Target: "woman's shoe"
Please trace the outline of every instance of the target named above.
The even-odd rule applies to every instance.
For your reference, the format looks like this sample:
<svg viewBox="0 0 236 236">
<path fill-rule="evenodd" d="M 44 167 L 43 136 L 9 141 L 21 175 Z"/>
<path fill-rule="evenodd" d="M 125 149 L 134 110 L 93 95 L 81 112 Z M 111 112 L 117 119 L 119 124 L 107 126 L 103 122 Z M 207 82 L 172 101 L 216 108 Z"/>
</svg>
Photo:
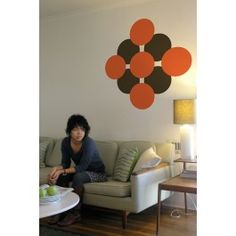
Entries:
<svg viewBox="0 0 236 236">
<path fill-rule="evenodd" d="M 63 219 L 57 222 L 58 225 L 61 226 L 67 226 L 75 223 L 81 220 L 81 215 L 78 213 L 74 214 L 76 213 L 73 213 L 69 212 Z"/>
<path fill-rule="evenodd" d="M 59 223 L 58 222 L 61 218 L 61 214 L 56 214 L 58 215 L 51 216 L 47 222 L 47 223 L 51 225 L 55 224 Z"/>
</svg>

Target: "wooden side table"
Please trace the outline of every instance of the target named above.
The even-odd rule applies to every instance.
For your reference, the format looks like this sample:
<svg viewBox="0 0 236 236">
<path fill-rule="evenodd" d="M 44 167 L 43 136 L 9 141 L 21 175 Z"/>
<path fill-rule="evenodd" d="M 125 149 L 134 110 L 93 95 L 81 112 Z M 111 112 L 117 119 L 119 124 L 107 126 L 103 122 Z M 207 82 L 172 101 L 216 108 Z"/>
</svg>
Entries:
<svg viewBox="0 0 236 236">
<path fill-rule="evenodd" d="M 176 162 L 182 162 L 183 164 L 183 171 L 187 170 L 186 169 L 186 164 L 189 163 L 197 163 L 197 159 L 192 159 L 194 160 L 189 159 L 179 158 L 173 161 Z M 187 213 L 187 196 L 185 191 L 184 194 L 184 199 L 185 209 L 185 213 Z"/>
<path fill-rule="evenodd" d="M 160 224 L 160 219 L 161 201 L 161 191 L 164 190 L 182 192 L 186 194 L 187 193 L 191 193 L 196 194 L 197 192 L 197 183 L 196 179 L 181 177 L 182 176 L 178 176 L 171 178 L 168 180 L 161 183 L 159 183 L 158 194 L 157 216 L 156 229 L 156 235 L 158 236 Z M 184 206 L 187 207 L 187 204 Z M 187 209 L 184 210 L 187 211 Z"/>
<path fill-rule="evenodd" d="M 197 159 L 192 159 L 194 160 L 187 159 L 179 158 L 173 161 L 176 162 L 182 162 L 183 164 L 183 170 L 186 170 L 186 163 L 197 163 Z"/>
</svg>

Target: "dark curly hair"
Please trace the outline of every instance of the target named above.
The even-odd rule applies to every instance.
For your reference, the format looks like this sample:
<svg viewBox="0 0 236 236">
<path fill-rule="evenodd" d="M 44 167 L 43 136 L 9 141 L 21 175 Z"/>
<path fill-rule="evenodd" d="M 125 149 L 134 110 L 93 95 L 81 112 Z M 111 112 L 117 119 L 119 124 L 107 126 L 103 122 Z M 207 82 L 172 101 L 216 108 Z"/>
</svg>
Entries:
<svg viewBox="0 0 236 236">
<path fill-rule="evenodd" d="M 67 135 L 70 136 L 70 134 L 73 128 L 78 127 L 78 126 L 83 128 L 85 130 L 85 134 L 84 138 L 87 137 L 90 131 L 90 127 L 85 117 L 79 114 L 75 114 L 70 117 L 69 118 L 67 122 L 67 125 L 66 130 L 65 130 Z"/>
</svg>

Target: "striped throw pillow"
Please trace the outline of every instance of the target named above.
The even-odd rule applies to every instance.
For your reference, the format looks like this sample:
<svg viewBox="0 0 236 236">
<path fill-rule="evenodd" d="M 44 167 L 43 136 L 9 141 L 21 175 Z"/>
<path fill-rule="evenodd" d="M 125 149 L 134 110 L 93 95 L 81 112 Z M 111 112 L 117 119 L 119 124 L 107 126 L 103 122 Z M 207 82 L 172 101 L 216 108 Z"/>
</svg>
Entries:
<svg viewBox="0 0 236 236">
<path fill-rule="evenodd" d="M 40 168 L 46 167 L 45 163 L 45 159 L 47 148 L 49 143 L 47 142 L 41 142 L 40 145 L 39 155 L 40 159 Z"/>
<path fill-rule="evenodd" d="M 137 147 L 133 148 L 131 148 L 123 149 L 119 155 L 117 160 L 116 161 L 114 170 L 113 177 L 114 180 L 118 180 L 122 182 L 127 182 L 129 179 L 133 169 L 137 161 L 139 156 L 139 152 Z"/>
</svg>

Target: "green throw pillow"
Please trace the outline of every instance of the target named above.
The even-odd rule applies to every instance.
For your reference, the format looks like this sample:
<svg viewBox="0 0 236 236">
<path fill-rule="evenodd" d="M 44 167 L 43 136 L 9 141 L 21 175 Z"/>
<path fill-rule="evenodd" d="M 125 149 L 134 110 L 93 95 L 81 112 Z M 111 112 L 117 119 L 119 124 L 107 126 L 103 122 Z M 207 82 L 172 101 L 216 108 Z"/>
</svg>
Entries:
<svg viewBox="0 0 236 236">
<path fill-rule="evenodd" d="M 135 148 L 131 148 L 123 149 L 119 155 L 117 160 L 116 160 L 113 177 L 114 180 L 118 180 L 124 182 L 128 181 L 132 172 L 133 169 L 138 159 L 139 155 L 138 149 L 137 147 Z"/>
<path fill-rule="evenodd" d="M 45 163 L 45 159 L 47 148 L 49 143 L 47 142 L 41 142 L 40 145 L 40 151 L 39 149 L 40 153 L 39 151 L 40 161 L 40 168 L 46 167 Z"/>
</svg>

